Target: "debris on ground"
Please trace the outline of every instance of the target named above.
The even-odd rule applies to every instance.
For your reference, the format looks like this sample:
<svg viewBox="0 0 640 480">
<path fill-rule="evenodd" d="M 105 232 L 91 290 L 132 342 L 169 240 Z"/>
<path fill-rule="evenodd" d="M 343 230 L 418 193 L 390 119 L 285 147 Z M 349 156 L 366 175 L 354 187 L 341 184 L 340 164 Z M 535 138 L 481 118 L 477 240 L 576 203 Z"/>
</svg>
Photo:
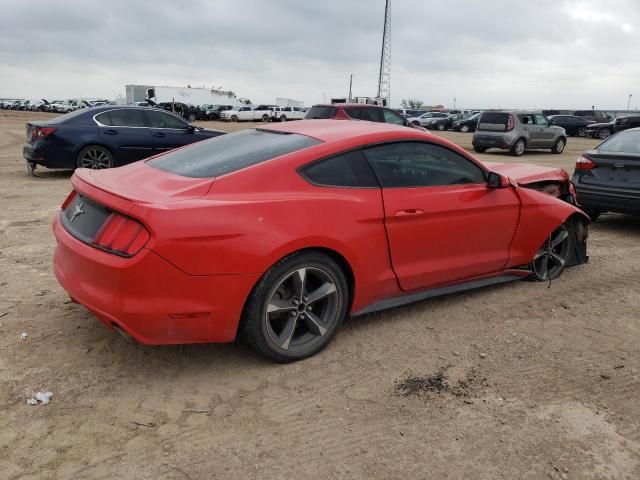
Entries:
<svg viewBox="0 0 640 480">
<path fill-rule="evenodd" d="M 27 404 L 30 405 L 37 405 L 39 401 L 40 402 L 44 405 L 48 404 L 49 403 L 52 396 L 53 396 L 52 392 L 46 392 L 40 391 L 36 393 L 35 398 L 31 398 L 27 399 Z"/>
<path fill-rule="evenodd" d="M 148 422 L 134 421 L 130 421 L 130 424 L 135 427 L 139 427 L 137 426 L 145 427 L 154 428 L 158 425 L 154 422 Z"/>
<path fill-rule="evenodd" d="M 212 410 L 209 408 L 199 408 L 195 407 L 193 408 L 185 408 L 183 411 L 183 412 L 188 413 L 211 413 Z"/>
<path fill-rule="evenodd" d="M 396 391 L 402 395 L 407 396 L 415 396 L 427 393 L 435 393 L 439 394 L 448 392 L 455 396 L 462 397 L 469 397 L 471 389 L 478 383 L 477 371 L 473 368 L 471 368 L 464 379 L 460 379 L 453 384 L 450 384 L 445 369 L 440 369 L 434 374 L 427 376 L 422 376 L 412 375 L 401 381 L 397 381 L 395 385 Z"/>
<path fill-rule="evenodd" d="M 28 334 L 26 332 L 22 332 L 21 335 L 21 339 L 24 340 L 28 337 Z"/>
<path fill-rule="evenodd" d="M 396 390 L 405 396 L 418 395 L 429 392 L 437 393 L 441 393 L 448 390 L 449 386 L 443 369 L 429 376 L 417 376 L 413 375 L 400 382 L 396 382 Z"/>
</svg>

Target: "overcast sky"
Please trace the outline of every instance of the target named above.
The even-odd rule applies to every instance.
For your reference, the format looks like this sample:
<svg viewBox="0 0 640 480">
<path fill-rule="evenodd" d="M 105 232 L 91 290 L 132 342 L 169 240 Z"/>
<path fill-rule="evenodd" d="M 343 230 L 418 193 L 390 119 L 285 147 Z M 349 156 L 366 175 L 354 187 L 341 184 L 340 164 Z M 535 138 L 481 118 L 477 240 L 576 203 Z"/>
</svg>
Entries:
<svg viewBox="0 0 640 480">
<path fill-rule="evenodd" d="M 349 73 L 354 75 L 354 95 L 372 96 L 376 94 L 385 0 L 207 0 L 177 1 L 115 0 L 111 1 L 67 0 L 60 2 L 32 0 L 0 1 L 0 97 L 113 97 L 124 92 L 124 84 L 224 87 L 256 102 L 274 102 L 275 97 L 297 98 L 309 104 L 348 94 Z M 640 106 L 640 0 L 527 0 L 448 0 L 393 0 L 391 31 L 391 96 L 394 107 L 405 98 L 417 98 L 429 104 L 451 106 L 455 96 L 458 107 L 509 107 L 626 108 L 628 94 L 633 94 L 632 107 Z"/>
</svg>

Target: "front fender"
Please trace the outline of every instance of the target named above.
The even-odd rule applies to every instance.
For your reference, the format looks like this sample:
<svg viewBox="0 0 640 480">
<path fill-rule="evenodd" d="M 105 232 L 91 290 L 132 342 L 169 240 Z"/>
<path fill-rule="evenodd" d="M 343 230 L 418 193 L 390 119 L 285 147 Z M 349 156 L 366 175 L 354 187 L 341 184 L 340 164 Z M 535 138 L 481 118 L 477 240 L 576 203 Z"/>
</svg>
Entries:
<svg viewBox="0 0 640 480">
<path fill-rule="evenodd" d="M 586 248 L 587 226 L 590 222 L 589 217 L 577 207 L 547 194 L 526 188 L 516 187 L 516 191 L 521 201 L 520 217 L 518 227 L 510 248 L 509 257 L 507 268 L 529 264 L 542 244 L 556 228 L 571 219 L 580 223 L 580 227 L 576 230 L 579 236 L 576 248 L 574 263 L 584 263 L 586 259 Z"/>
</svg>

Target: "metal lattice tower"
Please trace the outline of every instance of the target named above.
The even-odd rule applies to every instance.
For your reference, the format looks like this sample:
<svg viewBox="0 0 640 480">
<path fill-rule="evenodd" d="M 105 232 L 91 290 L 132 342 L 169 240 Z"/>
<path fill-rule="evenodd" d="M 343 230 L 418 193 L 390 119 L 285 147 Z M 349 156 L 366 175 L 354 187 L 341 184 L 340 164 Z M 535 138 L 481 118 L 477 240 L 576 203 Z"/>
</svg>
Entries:
<svg viewBox="0 0 640 480">
<path fill-rule="evenodd" d="M 391 0 L 386 0 L 385 7 L 385 15 L 380 62 L 379 79 L 377 97 L 386 100 L 386 105 L 390 107 L 390 78 L 391 56 L 391 40 L 390 29 L 391 15 L 390 6 Z"/>
</svg>

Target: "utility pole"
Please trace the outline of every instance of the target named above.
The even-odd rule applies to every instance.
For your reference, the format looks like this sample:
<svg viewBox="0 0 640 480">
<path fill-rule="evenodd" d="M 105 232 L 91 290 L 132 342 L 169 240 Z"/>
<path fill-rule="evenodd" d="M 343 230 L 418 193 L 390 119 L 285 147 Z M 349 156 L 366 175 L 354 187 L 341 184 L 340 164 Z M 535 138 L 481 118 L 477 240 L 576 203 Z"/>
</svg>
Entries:
<svg viewBox="0 0 640 480">
<path fill-rule="evenodd" d="M 628 98 L 627 110 L 630 110 L 630 105 L 631 99 L 633 95 L 629 93 Z"/>
<path fill-rule="evenodd" d="M 391 19 L 390 4 L 390 0 L 385 0 L 385 17 L 384 22 L 379 75 L 377 99 L 382 99 L 386 101 L 386 106 L 390 107 L 390 60 L 391 40 L 390 23 Z"/>
<path fill-rule="evenodd" d="M 456 105 L 456 100 L 457 100 L 454 96 L 453 101 L 453 108 L 455 111 Z"/>
<path fill-rule="evenodd" d="M 350 103 L 351 103 L 352 95 L 352 86 L 353 74 L 350 74 L 349 90 L 348 101 Z"/>
</svg>

